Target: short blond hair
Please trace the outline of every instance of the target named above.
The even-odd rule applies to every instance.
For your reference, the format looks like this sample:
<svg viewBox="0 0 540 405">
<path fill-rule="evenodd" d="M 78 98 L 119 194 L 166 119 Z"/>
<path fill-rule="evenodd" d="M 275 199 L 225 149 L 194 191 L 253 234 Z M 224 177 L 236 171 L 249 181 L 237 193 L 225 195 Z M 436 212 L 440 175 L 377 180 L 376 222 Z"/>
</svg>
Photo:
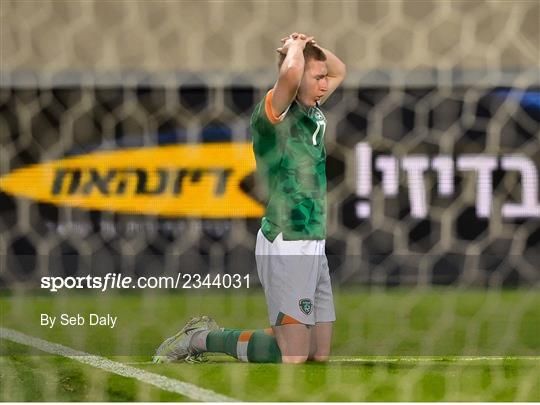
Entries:
<svg viewBox="0 0 540 405">
<path fill-rule="evenodd" d="M 310 43 L 307 43 L 303 51 L 304 58 L 305 62 L 310 60 L 323 61 L 327 60 L 325 53 L 319 48 Z M 281 67 L 286 56 L 286 55 L 279 53 L 278 68 L 282 68 Z"/>
</svg>

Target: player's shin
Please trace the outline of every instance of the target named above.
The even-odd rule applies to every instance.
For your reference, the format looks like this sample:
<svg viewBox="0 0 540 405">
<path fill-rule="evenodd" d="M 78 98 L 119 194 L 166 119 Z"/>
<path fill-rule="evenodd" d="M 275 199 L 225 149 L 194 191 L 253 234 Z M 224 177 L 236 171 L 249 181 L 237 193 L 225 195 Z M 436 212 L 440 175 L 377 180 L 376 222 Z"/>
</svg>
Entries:
<svg viewBox="0 0 540 405">
<path fill-rule="evenodd" d="M 281 362 L 281 353 L 279 347 L 271 329 L 258 330 L 221 329 L 223 330 L 208 332 L 205 341 L 205 351 L 210 352 L 227 354 L 245 362 L 266 363 L 277 363 Z M 200 347 L 201 351 L 204 348 Z"/>
</svg>

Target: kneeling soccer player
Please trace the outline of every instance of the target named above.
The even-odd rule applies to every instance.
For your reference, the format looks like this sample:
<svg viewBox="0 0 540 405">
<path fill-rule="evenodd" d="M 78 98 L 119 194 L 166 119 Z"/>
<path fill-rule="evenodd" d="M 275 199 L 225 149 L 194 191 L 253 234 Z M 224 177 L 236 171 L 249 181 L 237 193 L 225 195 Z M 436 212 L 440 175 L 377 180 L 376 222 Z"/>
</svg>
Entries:
<svg viewBox="0 0 540 405">
<path fill-rule="evenodd" d="M 271 329 L 255 330 L 220 329 L 212 319 L 205 316 L 191 319 L 180 332 L 167 340 L 158 348 L 154 361 L 195 360 L 204 352 L 226 353 L 242 361 L 302 363 L 307 360 L 326 361 L 329 355 L 335 314 L 328 266 L 325 254 L 326 222 L 326 154 L 324 144 L 326 120 L 319 107 L 345 78 L 345 65 L 331 52 L 317 45 L 311 36 L 295 33 L 281 40 L 283 45 L 277 49 L 280 56 L 278 77 L 274 86 L 256 107 L 250 120 L 258 175 L 265 182 L 269 197 L 256 242 L 256 257 L 258 274 L 265 292 Z"/>
</svg>

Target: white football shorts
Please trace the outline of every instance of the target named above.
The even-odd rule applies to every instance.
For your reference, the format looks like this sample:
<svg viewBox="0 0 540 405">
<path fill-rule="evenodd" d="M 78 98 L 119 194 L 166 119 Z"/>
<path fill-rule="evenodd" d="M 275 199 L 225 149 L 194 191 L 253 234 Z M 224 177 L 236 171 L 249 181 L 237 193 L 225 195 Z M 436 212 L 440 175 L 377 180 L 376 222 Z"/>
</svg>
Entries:
<svg viewBox="0 0 540 405">
<path fill-rule="evenodd" d="M 272 243 L 259 230 L 255 250 L 258 275 L 264 290 L 268 308 L 269 321 L 272 326 L 295 323 L 310 325 L 320 322 L 335 322 L 335 312 L 328 264 L 325 252 L 325 240 L 306 240 L 284 241 L 281 232 Z"/>
</svg>

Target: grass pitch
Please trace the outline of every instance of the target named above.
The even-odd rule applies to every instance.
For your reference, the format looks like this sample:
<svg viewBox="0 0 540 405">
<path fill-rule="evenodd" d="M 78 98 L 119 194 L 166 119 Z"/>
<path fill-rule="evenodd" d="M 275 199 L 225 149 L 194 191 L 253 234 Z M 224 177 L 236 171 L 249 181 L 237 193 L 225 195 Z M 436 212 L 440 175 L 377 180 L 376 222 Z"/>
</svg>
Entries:
<svg viewBox="0 0 540 405">
<path fill-rule="evenodd" d="M 212 356 L 206 364 L 149 364 L 151 356 L 162 339 L 178 330 L 187 318 L 195 314 L 211 314 L 223 327 L 258 328 L 267 326 L 264 297 L 260 291 L 205 291 L 177 294 L 110 294 L 5 295 L 0 300 L 2 311 L 1 326 L 85 352 L 105 357 L 151 373 L 188 383 L 243 401 L 540 401 L 540 297 L 537 290 L 489 291 L 462 291 L 454 289 L 414 290 L 343 290 L 335 291 L 337 316 L 332 361 L 326 364 L 285 365 L 281 364 L 244 364 L 226 356 Z M 0 399 L 4 401 L 191 401 L 190 396 L 177 394 L 131 378 L 125 377 L 60 356 L 47 355 L 30 346 L 2 339 L 0 362 Z M 110 313 L 118 316 L 118 325 L 113 329 L 105 327 L 56 327 L 52 329 L 39 326 L 40 314 L 83 313 Z"/>
</svg>

